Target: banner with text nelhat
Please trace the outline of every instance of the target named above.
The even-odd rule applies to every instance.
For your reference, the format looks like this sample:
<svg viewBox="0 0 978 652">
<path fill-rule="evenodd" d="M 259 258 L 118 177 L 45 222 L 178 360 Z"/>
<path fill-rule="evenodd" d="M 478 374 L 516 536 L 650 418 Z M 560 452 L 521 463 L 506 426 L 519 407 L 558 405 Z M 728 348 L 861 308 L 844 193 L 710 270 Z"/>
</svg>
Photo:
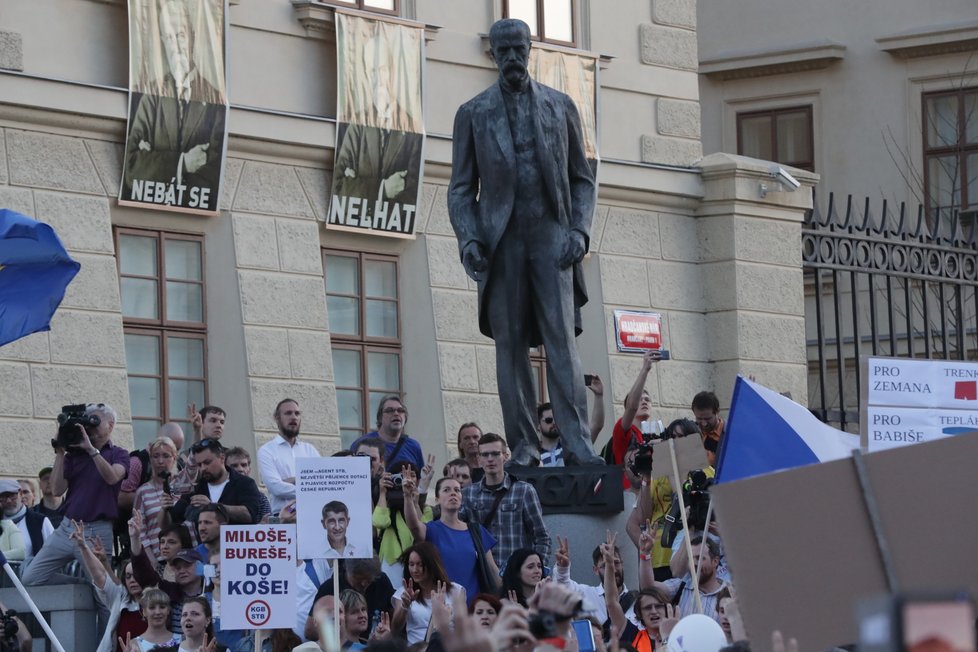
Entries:
<svg viewBox="0 0 978 652">
<path fill-rule="evenodd" d="M 425 132 L 422 96 L 422 75 L 424 56 L 424 26 L 363 17 L 336 10 L 337 89 L 337 123 L 334 165 L 326 228 L 397 237 L 413 237 L 423 178 Z"/>
<path fill-rule="evenodd" d="M 295 623 L 296 594 L 295 589 L 296 564 L 295 525 L 263 524 L 259 525 L 221 525 L 221 626 L 223 630 L 250 629 L 291 628 Z"/>
</svg>

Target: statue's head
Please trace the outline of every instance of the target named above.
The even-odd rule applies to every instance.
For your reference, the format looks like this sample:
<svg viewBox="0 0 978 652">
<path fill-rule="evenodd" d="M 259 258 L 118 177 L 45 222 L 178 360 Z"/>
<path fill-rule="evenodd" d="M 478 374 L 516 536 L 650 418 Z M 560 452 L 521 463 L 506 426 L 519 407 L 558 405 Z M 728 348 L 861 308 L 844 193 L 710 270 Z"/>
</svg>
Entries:
<svg viewBox="0 0 978 652">
<path fill-rule="evenodd" d="M 522 87 L 527 83 L 529 76 L 527 68 L 531 43 L 529 26 L 523 20 L 513 19 L 502 19 L 493 24 L 490 30 L 490 45 L 493 58 L 499 70 L 501 78 L 509 86 L 515 88 Z"/>
</svg>

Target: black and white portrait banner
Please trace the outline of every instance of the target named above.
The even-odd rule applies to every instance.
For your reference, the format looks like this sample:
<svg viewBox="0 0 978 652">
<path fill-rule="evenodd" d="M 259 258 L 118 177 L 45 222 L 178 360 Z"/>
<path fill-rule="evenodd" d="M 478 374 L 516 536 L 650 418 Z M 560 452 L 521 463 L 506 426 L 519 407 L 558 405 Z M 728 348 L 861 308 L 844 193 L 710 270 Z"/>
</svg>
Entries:
<svg viewBox="0 0 978 652">
<path fill-rule="evenodd" d="M 130 95 L 126 146 L 119 204 L 145 206 L 168 210 L 201 213 L 217 213 L 226 152 L 228 105 L 226 67 L 227 0 L 129 0 L 130 58 Z"/>
<path fill-rule="evenodd" d="M 422 66 L 424 59 L 424 28 L 356 16 L 337 11 L 337 130 L 333 176 L 327 227 L 399 237 L 413 237 L 423 173 L 424 124 L 422 102 Z"/>
</svg>

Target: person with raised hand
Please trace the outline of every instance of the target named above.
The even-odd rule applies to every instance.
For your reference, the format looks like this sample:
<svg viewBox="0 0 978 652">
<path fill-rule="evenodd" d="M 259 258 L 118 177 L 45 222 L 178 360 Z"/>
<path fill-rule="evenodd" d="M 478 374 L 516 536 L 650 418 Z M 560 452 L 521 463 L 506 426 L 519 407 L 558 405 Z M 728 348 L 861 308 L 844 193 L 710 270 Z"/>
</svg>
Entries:
<svg viewBox="0 0 978 652">
<path fill-rule="evenodd" d="M 425 640 L 432 614 L 432 602 L 434 593 L 462 594 L 464 599 L 465 589 L 460 585 L 450 581 L 437 550 L 433 544 L 423 541 L 410 546 L 401 557 L 404 567 L 403 586 L 396 591 L 392 599 L 394 611 L 391 621 L 391 631 L 398 632 L 406 627 L 406 636 L 409 646 Z"/>
</svg>

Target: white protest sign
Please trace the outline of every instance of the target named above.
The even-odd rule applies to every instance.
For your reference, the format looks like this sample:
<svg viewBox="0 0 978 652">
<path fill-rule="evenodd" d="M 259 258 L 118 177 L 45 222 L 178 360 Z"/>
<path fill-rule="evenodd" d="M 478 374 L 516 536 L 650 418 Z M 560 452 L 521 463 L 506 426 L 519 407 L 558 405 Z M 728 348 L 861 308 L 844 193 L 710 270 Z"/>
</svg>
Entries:
<svg viewBox="0 0 978 652">
<path fill-rule="evenodd" d="M 225 629 L 250 629 L 291 628 L 295 623 L 296 594 L 295 589 L 296 564 L 295 525 L 268 524 L 264 525 L 221 525 L 221 626 Z"/>
<path fill-rule="evenodd" d="M 343 457 L 302 458 L 296 459 L 297 517 L 298 555 L 303 559 L 373 558 L 370 458 L 366 456 L 347 456 Z"/>
<path fill-rule="evenodd" d="M 863 433 L 867 450 L 871 452 L 937 439 L 978 430 L 978 363 L 955 361 L 865 357 L 865 401 L 862 411 Z"/>
</svg>

